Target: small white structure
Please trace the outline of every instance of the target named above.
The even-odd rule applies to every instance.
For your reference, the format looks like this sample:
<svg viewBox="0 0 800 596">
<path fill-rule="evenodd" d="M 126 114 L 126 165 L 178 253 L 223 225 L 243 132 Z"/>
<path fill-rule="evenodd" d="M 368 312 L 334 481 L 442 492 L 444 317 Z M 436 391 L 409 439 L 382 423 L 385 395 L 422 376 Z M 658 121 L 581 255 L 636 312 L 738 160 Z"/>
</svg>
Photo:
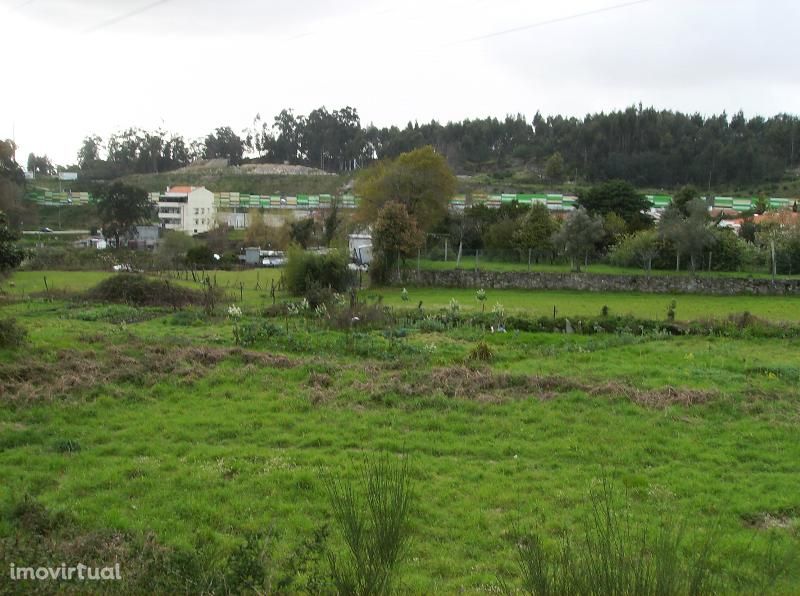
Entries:
<svg viewBox="0 0 800 596">
<path fill-rule="evenodd" d="M 261 252 L 262 252 L 260 247 L 246 247 L 244 254 L 244 262 L 248 265 L 253 265 L 258 266 L 261 262 Z"/>
<path fill-rule="evenodd" d="M 348 249 L 351 260 L 359 265 L 367 265 L 371 263 L 372 257 L 372 238 L 370 233 L 355 233 L 348 236 Z"/>
<path fill-rule="evenodd" d="M 213 227 L 215 219 L 214 197 L 212 192 L 203 187 L 179 186 L 167 187 L 167 191 L 158 195 L 158 215 L 161 226 L 166 229 L 180 231 L 190 235 L 194 235 L 206 232 Z"/>
</svg>

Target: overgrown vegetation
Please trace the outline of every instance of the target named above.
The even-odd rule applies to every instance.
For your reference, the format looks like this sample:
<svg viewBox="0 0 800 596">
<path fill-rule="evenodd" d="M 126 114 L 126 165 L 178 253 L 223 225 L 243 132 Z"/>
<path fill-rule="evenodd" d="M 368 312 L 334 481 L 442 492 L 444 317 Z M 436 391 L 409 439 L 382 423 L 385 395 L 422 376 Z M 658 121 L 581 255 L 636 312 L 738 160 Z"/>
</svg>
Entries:
<svg viewBox="0 0 800 596">
<path fill-rule="evenodd" d="M 106 273 L 16 273 L 0 309 L 26 326 L 30 350 L 10 353 L 0 369 L 0 557 L 34 564 L 120 561 L 125 579 L 110 587 L 118 592 L 309 593 L 358 592 L 358 586 L 390 586 L 393 592 L 430 593 L 473 592 L 523 588 L 524 575 L 515 562 L 518 549 L 540 540 L 529 555 L 547 578 L 581 574 L 573 585 L 615 586 L 642 577 L 636 588 L 684 586 L 691 570 L 705 566 L 707 581 L 695 584 L 720 592 L 791 593 L 799 578 L 789 555 L 798 551 L 796 485 L 798 378 L 796 323 L 780 324 L 781 318 L 797 319 L 795 300 L 770 297 L 678 297 L 674 306 L 666 296 L 458 290 L 396 289 L 332 295 L 324 309 L 279 291 L 274 306 L 265 271 L 208 273 L 227 294 L 214 315 L 199 306 L 175 312 L 172 308 L 61 300 L 62 288 L 84 289 L 110 275 Z M 605 555 L 585 487 L 604 470 L 629 498 L 612 506 L 622 547 Z M 409 502 L 397 497 L 396 482 L 372 482 L 386 493 L 369 488 L 374 463 L 405 466 L 408 453 Z M 408 502 L 404 548 L 368 546 L 390 543 Z M 205 282 L 184 276 L 173 285 L 198 288 Z M 29 589 L 3 575 L 1 588 Z M 84 592 L 95 587 L 68 583 L 56 587 Z M 601 583 L 611 560 L 615 579 Z M 37 295 L 45 275 L 52 292 Z M 711 543 L 706 565 L 698 554 Z M 568 541 L 572 564 L 561 557 Z M 591 554 L 595 571 L 583 564 Z"/>
<path fill-rule="evenodd" d="M 205 298 L 202 292 L 183 287 L 164 279 L 153 279 L 139 274 L 127 273 L 121 273 L 109 277 L 87 292 L 86 297 L 90 300 L 127 304 L 139 306 L 168 306 L 176 308 L 194 304 L 205 304 Z"/>
<path fill-rule="evenodd" d="M 288 261 L 284 271 L 284 277 L 288 291 L 294 295 L 303 296 L 310 292 L 325 289 L 338 292 L 343 292 L 348 289 L 351 282 L 351 274 L 347 266 L 347 259 L 337 251 L 333 250 L 325 253 L 313 253 L 293 246 L 288 253 Z"/>
</svg>

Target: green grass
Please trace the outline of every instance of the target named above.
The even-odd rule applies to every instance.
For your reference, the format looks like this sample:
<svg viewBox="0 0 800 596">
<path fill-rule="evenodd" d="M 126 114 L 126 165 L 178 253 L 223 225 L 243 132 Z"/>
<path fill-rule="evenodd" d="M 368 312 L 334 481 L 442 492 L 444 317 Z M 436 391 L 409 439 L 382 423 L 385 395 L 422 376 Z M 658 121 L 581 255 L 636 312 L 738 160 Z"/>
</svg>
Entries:
<svg viewBox="0 0 800 596">
<path fill-rule="evenodd" d="M 289 366 L 249 361 L 233 352 L 214 362 L 199 355 L 233 348 L 232 322 L 223 313 L 186 326 L 173 324 L 173 313 L 149 309 L 139 322 L 120 324 L 111 309 L 35 299 L 2 305 L 0 316 L 14 316 L 29 332 L 31 345 L 18 352 L 0 351 L 0 371 L 84 361 L 85 365 L 62 371 L 74 386 L 42 372 L 28 392 L 39 398 L 24 404 L 11 399 L 11 384 L 0 388 L 0 538 L 18 532 L 9 512 L 27 494 L 88 530 L 111 529 L 141 536 L 151 532 L 166 546 L 191 550 L 204 543 L 229 553 L 248 530 L 273 528 L 279 552 L 287 553 L 332 519 L 323 475 L 354 479 L 365 455 L 408 454 L 416 497 L 409 560 L 400 570 L 401 588 L 412 593 L 478 592 L 497 587 L 498 576 L 514 573 L 515 531 L 538 527 L 550 548 L 563 533 L 576 531 L 591 513 L 588 493 L 596 480 L 606 477 L 626 492 L 635 527 L 652 526 L 665 510 L 690 524 L 689 545 L 714 535 L 715 570 L 731 589 L 760 574 L 768 536 L 782 548 L 798 548 L 798 460 L 800 456 L 800 353 L 798 339 L 743 339 L 610 335 L 584 336 L 524 333 L 490 334 L 466 326 L 440 333 L 411 332 L 395 346 L 377 330 L 354 339 L 396 351 L 393 361 L 345 352 L 344 334 L 297 320 L 287 321 L 293 342 L 268 340 L 255 348 L 259 353 L 287 357 Z M 488 306 L 499 300 L 512 309 L 546 309 L 555 300 L 561 312 L 597 314 L 603 302 L 616 311 L 663 317 L 669 297 L 488 291 Z M 479 341 L 486 341 L 494 355 L 490 370 L 495 374 L 573 379 L 599 390 L 529 388 L 483 389 L 462 362 Z M 771 318 L 797 320 L 798 301 L 774 298 L 717 298 L 678 296 L 678 318 L 747 310 Z M 703 392 L 711 398 L 698 405 L 641 406 L 617 391 L 620 386 L 643 392 L 671 387 L 677 392 Z M 479 309 L 473 293 L 410 289 L 410 304 L 445 305 L 454 294 L 466 308 Z M 90 286 L 108 273 L 47 273 L 49 283 L 77 290 Z M 128 378 L 110 367 L 116 357 L 154 365 L 142 378 Z M 15 273 L 9 292 L 27 293 L 41 289 L 41 273 Z M 158 373 L 157 363 L 190 348 L 200 350 L 176 372 Z M 256 272 L 217 272 L 219 284 L 254 283 Z M 259 292 L 248 288 L 244 306 L 250 320 L 265 301 Z M 800 574 L 795 566 L 776 588 L 785 594 L 797 590 Z M 400 305 L 399 289 L 384 289 L 385 303 Z M 781 522 L 774 530 L 761 529 L 770 518 Z M 46 392 L 60 386 L 64 393 L 48 400 Z"/>
<path fill-rule="evenodd" d="M 571 266 L 567 263 L 548 264 L 544 263 L 532 263 L 529 268 L 527 262 L 500 261 L 483 259 L 479 257 L 477 268 L 482 271 L 523 271 L 557 273 L 571 273 Z M 582 272 L 601 275 L 647 275 L 646 271 L 640 268 L 619 267 L 601 263 L 590 263 L 589 267 L 582 267 Z M 699 277 L 732 277 L 759 278 L 766 279 L 771 278 L 771 273 L 764 271 L 745 272 L 729 271 L 698 271 L 695 275 Z M 451 255 L 447 261 L 426 259 L 420 259 L 419 266 L 421 270 L 451 270 L 456 269 L 455 255 Z M 666 270 L 651 270 L 651 276 L 688 276 L 692 274 L 685 270 L 677 271 L 673 269 Z M 476 260 L 474 256 L 466 256 L 461 259 L 458 268 L 464 270 L 476 270 Z M 408 269 L 416 269 L 418 261 L 411 259 L 407 262 Z M 799 275 L 778 275 L 779 279 L 798 279 Z"/>
<path fill-rule="evenodd" d="M 599 316 L 603 307 L 608 305 L 610 313 L 619 315 L 630 314 L 637 317 L 664 320 L 672 300 L 676 301 L 676 319 L 689 320 L 704 318 L 724 318 L 731 314 L 747 311 L 756 316 L 779 321 L 800 321 L 800 297 L 786 296 L 774 297 L 752 296 L 716 296 L 680 294 L 672 295 L 614 292 L 545 291 L 493 289 L 486 289 L 485 309 L 489 312 L 498 301 L 509 312 L 524 313 L 531 317 L 552 316 L 554 306 L 559 317 Z M 381 296 L 384 304 L 396 307 L 416 307 L 421 300 L 424 308 L 429 311 L 448 307 L 451 299 L 455 298 L 464 312 L 479 312 L 483 306 L 476 298 L 476 291 L 471 289 L 449 288 L 408 288 L 408 302 L 403 302 L 401 294 L 402 288 L 383 287 L 366 290 L 362 293 L 368 299 L 374 300 Z"/>
<path fill-rule="evenodd" d="M 630 314 L 637 317 L 664 320 L 671 300 L 677 301 L 676 319 L 689 320 L 705 318 L 724 318 L 731 314 L 747 311 L 756 316 L 776 321 L 800 321 L 800 297 L 673 295 L 609 292 L 506 290 L 487 289 L 485 307 L 488 312 L 499 301 L 508 312 L 523 313 L 533 317 L 552 316 L 555 305 L 558 316 L 597 316 L 606 305 L 612 314 Z M 374 303 L 381 296 L 384 304 L 396 307 L 416 307 L 421 300 L 425 309 L 431 311 L 448 307 L 452 297 L 458 301 L 461 309 L 468 312 L 479 312 L 482 306 L 472 289 L 408 288 L 408 302 L 402 300 L 400 287 L 379 287 L 362 290 L 361 298 Z M 248 269 L 239 271 L 213 271 L 209 273 L 225 291 L 226 300 L 252 308 L 268 306 L 273 302 L 269 294 L 271 280 L 280 281 L 281 269 Z M 52 291 L 83 292 L 113 273 L 90 271 L 38 271 L 34 272 L 17 272 L 10 281 L 15 284 L 12 288 L 7 281 L 0 286 L 9 296 L 21 298 L 34 292 L 44 292 L 44 277 Z M 282 292 L 278 292 L 276 298 L 278 302 L 292 298 Z M 190 280 L 180 282 L 195 289 L 201 285 Z"/>
</svg>

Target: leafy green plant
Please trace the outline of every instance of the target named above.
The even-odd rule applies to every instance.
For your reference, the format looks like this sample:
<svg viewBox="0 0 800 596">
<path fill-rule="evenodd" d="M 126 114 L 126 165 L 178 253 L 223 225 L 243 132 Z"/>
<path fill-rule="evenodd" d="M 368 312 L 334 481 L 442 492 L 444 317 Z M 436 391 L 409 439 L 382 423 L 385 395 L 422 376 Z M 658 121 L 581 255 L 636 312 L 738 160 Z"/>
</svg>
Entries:
<svg viewBox="0 0 800 596">
<path fill-rule="evenodd" d="M 333 291 L 342 292 L 348 288 L 351 280 L 351 273 L 348 268 L 346 257 L 337 251 L 333 251 L 323 254 L 308 252 L 294 246 L 288 252 L 288 259 L 284 273 L 288 291 L 295 295 L 305 295 L 313 287 L 329 289 Z"/>
<path fill-rule="evenodd" d="M 672 300 L 669 305 L 668 307 L 667 314 L 667 320 L 671 322 L 675 321 L 676 312 L 676 308 L 677 304 L 675 300 Z"/>
<path fill-rule="evenodd" d="M 366 595 L 387 594 L 391 592 L 397 580 L 398 568 L 407 555 L 410 536 L 410 517 L 414 501 L 408 460 L 404 458 L 401 462 L 392 461 L 387 454 L 364 463 L 357 488 L 353 482 L 339 480 L 331 476 L 325 477 L 325 484 L 334 519 L 345 545 L 345 552 L 338 556 L 331 552 L 329 559 L 332 580 L 337 591 L 342 594 Z"/>
<path fill-rule="evenodd" d="M 234 342 L 240 346 L 249 346 L 274 337 L 283 336 L 285 333 L 281 327 L 266 321 L 244 321 L 242 322 L 237 322 L 233 327 Z"/>
</svg>

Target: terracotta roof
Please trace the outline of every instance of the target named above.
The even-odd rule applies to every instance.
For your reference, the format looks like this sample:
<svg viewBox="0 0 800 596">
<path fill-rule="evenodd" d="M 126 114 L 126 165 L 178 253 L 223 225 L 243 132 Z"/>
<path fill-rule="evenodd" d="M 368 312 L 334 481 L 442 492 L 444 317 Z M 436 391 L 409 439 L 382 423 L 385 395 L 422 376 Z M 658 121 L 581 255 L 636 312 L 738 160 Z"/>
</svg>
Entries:
<svg viewBox="0 0 800 596">
<path fill-rule="evenodd" d="M 173 193 L 185 193 L 187 194 L 193 191 L 193 187 L 189 186 L 173 186 L 171 187 L 170 187 L 168 192 Z"/>
<path fill-rule="evenodd" d="M 796 222 L 800 214 L 800 213 L 785 209 L 778 211 L 768 211 L 761 215 L 755 215 L 754 217 L 760 221 L 765 221 L 774 220 L 786 223 L 787 222 Z"/>
</svg>

